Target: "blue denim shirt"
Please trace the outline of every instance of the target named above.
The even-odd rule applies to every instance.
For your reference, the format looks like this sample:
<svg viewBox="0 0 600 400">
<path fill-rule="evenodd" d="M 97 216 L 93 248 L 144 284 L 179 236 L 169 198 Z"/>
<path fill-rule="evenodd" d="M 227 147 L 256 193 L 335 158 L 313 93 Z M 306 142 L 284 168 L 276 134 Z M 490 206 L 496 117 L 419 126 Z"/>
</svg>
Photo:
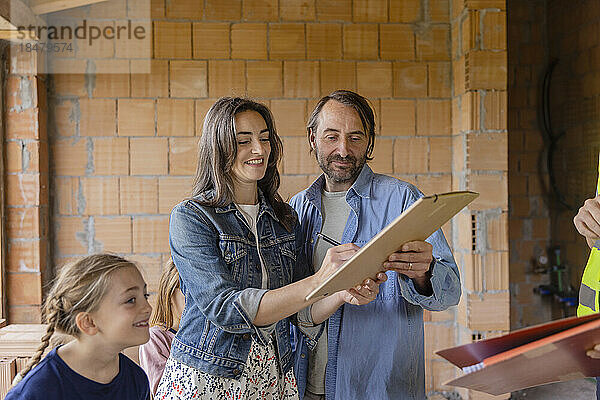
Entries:
<svg viewBox="0 0 600 400">
<path fill-rule="evenodd" d="M 178 331 L 172 343 L 171 356 L 180 362 L 213 375 L 231 378 L 239 377 L 244 369 L 253 339 L 262 344 L 267 344 L 269 338 L 265 330 L 252 324 L 261 299 L 267 290 L 261 288 L 262 280 L 261 265 L 255 238 L 240 211 L 232 204 L 225 207 L 210 207 L 201 205 L 196 199 L 188 199 L 177 205 L 171 213 L 169 235 L 172 258 L 179 272 L 181 289 L 185 297 L 185 305 Z M 292 231 L 288 232 L 280 223 L 272 208 L 259 190 L 259 210 L 257 218 L 257 228 L 260 251 L 268 274 L 268 289 L 274 289 L 304 278 L 309 272 L 301 250 L 302 242 L 299 223 L 295 223 Z M 297 323 L 296 316 L 279 321 L 275 326 L 274 333 L 281 372 L 288 372 L 293 362 L 290 341 L 290 321 Z M 311 325 L 305 318 L 302 323 Z"/>
<path fill-rule="evenodd" d="M 411 280 L 392 271 L 387 272 L 388 280 L 380 286 L 380 291 L 375 301 L 363 306 L 345 304 L 330 317 L 328 323 L 328 358 L 325 387 L 327 400 L 386 399 L 402 400 L 425 399 L 423 309 L 440 311 L 458 303 L 461 293 L 459 272 L 442 232 L 438 229 L 427 241 L 433 245 L 433 257 L 431 282 L 434 292 L 430 297 L 419 294 Z M 423 195 L 415 186 L 392 177 L 373 173 L 366 164 L 345 197 L 352 210 L 343 232 L 342 243 L 351 242 L 361 247 L 419 198 Z M 321 175 L 312 185 L 292 198 L 290 203 L 297 211 L 301 222 L 305 256 L 306 260 L 312 260 L 313 247 L 322 224 L 321 205 L 321 192 L 325 177 Z M 304 335 L 295 333 L 295 370 L 301 399 L 305 393 L 308 365 L 308 355 Z"/>
</svg>

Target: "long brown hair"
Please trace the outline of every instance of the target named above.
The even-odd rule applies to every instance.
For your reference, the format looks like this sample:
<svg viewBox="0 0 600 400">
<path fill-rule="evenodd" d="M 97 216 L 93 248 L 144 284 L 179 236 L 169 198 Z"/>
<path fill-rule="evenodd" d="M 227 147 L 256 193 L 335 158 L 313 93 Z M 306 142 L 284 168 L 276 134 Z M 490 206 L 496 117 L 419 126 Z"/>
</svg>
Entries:
<svg viewBox="0 0 600 400">
<path fill-rule="evenodd" d="M 34 366 L 38 364 L 53 335 L 56 330 L 75 337 L 79 337 L 80 332 L 76 322 L 77 315 L 81 312 L 92 312 L 98 309 L 110 286 L 110 278 L 112 273 L 118 269 L 132 266 L 137 268 L 134 263 L 115 255 L 107 254 L 98 254 L 85 257 L 75 262 L 62 267 L 44 303 L 43 314 L 48 325 L 46 333 L 41 339 L 41 344 L 24 369 L 13 379 L 13 385 L 19 382 Z"/>
<path fill-rule="evenodd" d="M 150 323 L 153 326 L 158 325 L 166 329 L 170 329 L 173 325 L 172 299 L 176 290 L 179 290 L 179 274 L 171 258 L 169 259 L 161 276 L 159 282 L 157 294 L 157 300 L 151 316 Z"/>
<path fill-rule="evenodd" d="M 234 120 L 236 114 L 246 111 L 255 111 L 261 115 L 268 127 L 271 150 L 268 161 L 265 176 L 258 182 L 258 186 L 272 207 L 279 220 L 287 230 L 291 231 L 295 219 L 294 215 L 278 193 L 280 182 L 278 166 L 283 150 L 281 140 L 276 132 L 274 120 L 271 112 L 265 105 L 246 98 L 232 97 L 222 97 L 210 108 L 204 120 L 202 135 L 199 142 L 198 161 L 192 192 L 193 198 L 207 191 L 214 190 L 214 195 L 210 198 L 201 199 L 202 204 L 213 207 L 222 207 L 231 204 L 234 200 L 234 186 L 231 172 L 237 153 L 237 141 Z"/>
</svg>

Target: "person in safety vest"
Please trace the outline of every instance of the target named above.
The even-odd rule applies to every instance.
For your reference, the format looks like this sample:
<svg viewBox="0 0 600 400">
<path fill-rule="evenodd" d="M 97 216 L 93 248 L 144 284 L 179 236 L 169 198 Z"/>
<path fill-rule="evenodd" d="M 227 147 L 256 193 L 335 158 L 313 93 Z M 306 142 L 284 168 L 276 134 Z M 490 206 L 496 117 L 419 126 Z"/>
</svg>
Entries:
<svg viewBox="0 0 600 400">
<path fill-rule="evenodd" d="M 586 200 L 574 218 L 574 224 L 578 232 L 585 237 L 588 245 L 591 249 L 590 255 L 584 271 L 580 288 L 579 299 L 579 303 L 577 311 L 578 316 L 588 315 L 599 312 L 600 272 L 600 194 L 600 159 L 599 162 L 599 174 L 596 193 L 595 197 Z M 600 342 L 592 349 L 587 351 L 587 355 L 592 358 L 600 359 Z M 596 378 L 597 383 L 596 398 L 600 400 L 600 379 Z"/>
</svg>

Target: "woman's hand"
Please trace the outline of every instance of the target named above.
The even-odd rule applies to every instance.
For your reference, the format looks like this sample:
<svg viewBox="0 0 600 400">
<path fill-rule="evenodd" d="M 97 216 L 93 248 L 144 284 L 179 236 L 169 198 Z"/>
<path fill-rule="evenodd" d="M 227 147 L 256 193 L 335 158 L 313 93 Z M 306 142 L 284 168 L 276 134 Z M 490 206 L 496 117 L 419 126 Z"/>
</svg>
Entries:
<svg viewBox="0 0 600 400">
<path fill-rule="evenodd" d="M 381 271 L 377 276 L 376 280 L 369 278 L 365 279 L 362 284 L 344 291 L 340 291 L 335 295 L 339 296 L 341 301 L 347 303 L 354 305 L 365 305 L 376 299 L 379 292 L 379 285 L 386 281 L 387 281 L 387 275 Z"/>
<path fill-rule="evenodd" d="M 314 324 L 320 324 L 332 314 L 341 306 L 345 303 L 356 305 L 365 305 L 376 299 L 379 292 L 379 285 L 387 280 L 387 275 L 383 272 L 377 273 L 377 279 L 367 278 L 361 284 L 347 290 L 337 292 L 332 295 L 317 301 L 313 306 L 311 311 Z"/>
<path fill-rule="evenodd" d="M 387 280 L 387 276 L 384 272 L 380 272 L 375 279 L 369 278 L 365 279 L 361 284 L 347 290 L 338 292 L 335 295 L 339 304 L 347 303 L 355 305 L 362 305 L 367 304 L 375 299 L 379 292 L 379 285 Z M 331 276 L 337 269 L 354 255 L 360 248 L 356 244 L 348 243 L 328 249 L 321 267 L 314 275 L 315 281 L 319 284 Z"/>
<path fill-rule="evenodd" d="M 330 277 L 339 267 L 353 256 L 360 248 L 354 244 L 350 243 L 349 243 L 333 247 L 328 249 L 325 257 L 319 270 L 313 275 L 315 283 L 315 287 Z"/>
</svg>

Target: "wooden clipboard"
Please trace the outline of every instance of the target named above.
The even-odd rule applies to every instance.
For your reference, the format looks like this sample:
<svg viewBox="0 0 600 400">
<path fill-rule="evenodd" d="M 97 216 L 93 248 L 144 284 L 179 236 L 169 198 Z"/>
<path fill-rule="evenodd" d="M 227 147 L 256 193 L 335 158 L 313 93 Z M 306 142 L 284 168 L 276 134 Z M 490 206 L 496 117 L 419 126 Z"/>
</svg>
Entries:
<svg viewBox="0 0 600 400">
<path fill-rule="evenodd" d="M 330 294 L 356 286 L 369 277 L 375 277 L 378 272 L 382 271 L 382 265 L 392 253 L 396 252 L 405 243 L 416 240 L 421 241 L 425 240 L 467 205 L 480 195 L 478 193 L 467 191 L 458 191 L 422 197 L 415 202 L 369 241 L 360 250 L 325 281 L 318 286 L 306 297 L 307 301 L 314 298 L 325 297 Z"/>
</svg>

